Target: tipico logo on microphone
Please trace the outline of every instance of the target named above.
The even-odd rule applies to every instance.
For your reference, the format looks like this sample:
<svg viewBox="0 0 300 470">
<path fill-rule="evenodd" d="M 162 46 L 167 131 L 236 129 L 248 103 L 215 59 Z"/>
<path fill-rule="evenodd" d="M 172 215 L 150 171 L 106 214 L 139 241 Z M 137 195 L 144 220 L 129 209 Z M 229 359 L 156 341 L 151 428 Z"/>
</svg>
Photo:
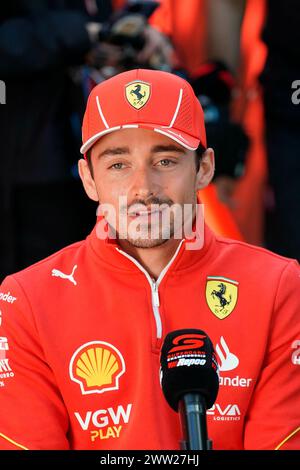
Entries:
<svg viewBox="0 0 300 470">
<path fill-rule="evenodd" d="M 76 350 L 72 356 L 70 363 L 69 370 L 71 380 L 79 384 L 82 394 L 102 393 L 119 389 L 119 380 L 126 370 L 124 358 L 118 349 L 114 346 L 108 343 L 100 341 L 93 341 L 84 344 Z"/>
</svg>

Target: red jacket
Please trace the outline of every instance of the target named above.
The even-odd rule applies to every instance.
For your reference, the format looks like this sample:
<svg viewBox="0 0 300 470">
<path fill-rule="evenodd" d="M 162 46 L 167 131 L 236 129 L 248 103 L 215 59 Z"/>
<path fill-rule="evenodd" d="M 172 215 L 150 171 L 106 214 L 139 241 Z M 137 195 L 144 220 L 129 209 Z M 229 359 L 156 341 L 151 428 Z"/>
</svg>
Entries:
<svg viewBox="0 0 300 470">
<path fill-rule="evenodd" d="M 89 237 L 18 273 L 7 277 L 1 286 L 0 301 L 0 408 L 0 449 L 178 449 L 181 436 L 178 416 L 165 401 L 159 382 L 159 354 L 163 338 L 168 331 L 184 328 L 200 328 L 208 334 L 214 343 L 220 365 L 220 389 L 216 403 L 208 413 L 208 433 L 216 449 L 300 449 L 300 393 L 299 268 L 296 262 L 242 242 L 218 238 L 206 227 L 204 248 L 194 251 L 186 250 L 184 240 L 177 253 L 155 283 L 137 261 L 121 251 L 115 240 L 98 240 L 95 229 Z"/>
</svg>

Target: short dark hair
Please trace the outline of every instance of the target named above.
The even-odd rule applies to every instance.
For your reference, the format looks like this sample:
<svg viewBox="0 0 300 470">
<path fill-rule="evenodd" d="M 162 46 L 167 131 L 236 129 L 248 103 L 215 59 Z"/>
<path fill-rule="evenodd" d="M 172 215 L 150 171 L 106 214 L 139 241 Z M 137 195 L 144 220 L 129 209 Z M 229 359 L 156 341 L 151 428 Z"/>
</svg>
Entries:
<svg viewBox="0 0 300 470">
<path fill-rule="evenodd" d="M 196 172 L 198 173 L 203 155 L 205 153 L 206 149 L 201 143 L 196 150 L 195 158 L 196 166 Z M 92 164 L 91 159 L 91 149 L 89 149 L 86 153 L 86 158 L 90 172 L 92 177 L 94 176 Z"/>
<path fill-rule="evenodd" d="M 203 156 L 207 149 L 201 144 L 199 144 L 199 145 L 195 152 L 196 164 L 196 170 L 197 174 L 200 168 L 201 161 L 203 157 Z"/>
<path fill-rule="evenodd" d="M 91 154 L 92 152 L 90 148 L 86 153 L 86 160 L 88 164 L 89 169 L 92 177 L 94 177 L 94 175 L 91 159 Z"/>
</svg>

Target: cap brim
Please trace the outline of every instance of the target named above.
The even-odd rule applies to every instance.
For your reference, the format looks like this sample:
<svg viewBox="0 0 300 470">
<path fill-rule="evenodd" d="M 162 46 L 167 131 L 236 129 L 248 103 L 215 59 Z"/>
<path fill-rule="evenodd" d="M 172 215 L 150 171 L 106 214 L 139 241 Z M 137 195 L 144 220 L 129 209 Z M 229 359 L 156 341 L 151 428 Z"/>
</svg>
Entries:
<svg viewBox="0 0 300 470">
<path fill-rule="evenodd" d="M 107 134 L 120 130 L 131 128 L 140 128 L 152 130 L 168 137 L 174 141 L 178 143 L 187 149 L 193 151 L 197 149 L 200 143 L 200 139 L 196 138 L 176 129 L 163 126 L 159 126 L 156 124 L 132 124 L 128 125 L 118 126 L 106 129 L 98 133 L 91 137 L 84 143 L 80 149 L 80 153 L 84 154 L 102 137 Z"/>
</svg>

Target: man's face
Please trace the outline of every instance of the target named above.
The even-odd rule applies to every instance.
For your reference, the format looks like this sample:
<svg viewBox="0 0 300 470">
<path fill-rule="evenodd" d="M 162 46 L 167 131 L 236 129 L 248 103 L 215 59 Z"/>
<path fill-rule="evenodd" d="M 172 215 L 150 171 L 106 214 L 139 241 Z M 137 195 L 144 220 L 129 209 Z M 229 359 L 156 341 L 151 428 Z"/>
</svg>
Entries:
<svg viewBox="0 0 300 470">
<path fill-rule="evenodd" d="M 100 207 L 109 225 L 115 229 L 119 237 L 127 240 L 131 245 L 141 248 L 148 248 L 158 246 L 175 236 L 182 227 L 184 218 L 184 205 L 195 214 L 196 192 L 199 187 L 199 175 L 202 171 L 196 172 L 195 152 L 186 149 L 164 135 L 148 130 L 135 128 L 121 130 L 108 134 L 102 138 L 93 146 L 91 157 L 93 172 L 92 177 L 85 161 L 81 160 L 79 164 L 79 170 L 87 193 L 91 198 L 100 202 Z M 186 211 L 187 216 L 191 214 Z"/>
</svg>

